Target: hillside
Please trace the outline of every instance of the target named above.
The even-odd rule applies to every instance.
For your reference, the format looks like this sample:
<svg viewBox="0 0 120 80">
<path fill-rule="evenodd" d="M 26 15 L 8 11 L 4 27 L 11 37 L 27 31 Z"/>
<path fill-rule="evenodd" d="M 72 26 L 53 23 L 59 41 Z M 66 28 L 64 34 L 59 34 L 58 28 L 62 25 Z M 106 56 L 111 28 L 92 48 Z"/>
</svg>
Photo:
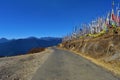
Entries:
<svg viewBox="0 0 120 80">
<path fill-rule="evenodd" d="M 60 46 L 64 48 L 70 50 L 78 52 L 76 53 L 79 54 L 87 58 L 96 62 L 98 62 L 96 63 L 108 69 L 116 74 L 120 75 L 120 67 L 119 69 L 120 65 L 120 41 L 119 43 L 120 39 L 120 29 L 117 33 L 113 33 L 112 30 L 109 30 L 109 32 L 105 34 L 98 37 L 93 38 L 89 37 L 86 37 L 79 39 L 70 40 L 62 43 Z"/>
<path fill-rule="evenodd" d="M 57 45 L 60 43 L 61 43 L 62 39 L 60 38 L 52 38 L 52 37 L 48 39 L 48 38 L 45 39 L 44 37 L 44 39 L 32 37 L 24 39 L 19 39 L 8 41 L 9 42 L 0 43 L 0 54 L 1 58 L 3 56 L 12 56 L 24 54 L 28 52 L 30 50 L 34 48 L 44 47 L 42 48 L 44 48 Z"/>
</svg>

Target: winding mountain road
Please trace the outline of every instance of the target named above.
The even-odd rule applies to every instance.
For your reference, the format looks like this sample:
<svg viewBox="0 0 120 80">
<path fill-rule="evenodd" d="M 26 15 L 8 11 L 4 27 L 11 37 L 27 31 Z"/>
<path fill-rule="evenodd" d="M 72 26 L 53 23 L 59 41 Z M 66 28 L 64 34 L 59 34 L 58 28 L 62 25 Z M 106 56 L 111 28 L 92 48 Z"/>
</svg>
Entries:
<svg viewBox="0 0 120 80">
<path fill-rule="evenodd" d="M 80 56 L 77 55 L 71 52 L 69 52 L 67 51 L 54 48 L 51 48 L 55 51 L 54 52 L 50 54 L 50 55 L 44 64 L 38 69 L 36 73 L 33 77 L 32 80 L 120 80 L 120 79 L 119 79 L 115 77 L 109 72 L 96 65 Z"/>
</svg>

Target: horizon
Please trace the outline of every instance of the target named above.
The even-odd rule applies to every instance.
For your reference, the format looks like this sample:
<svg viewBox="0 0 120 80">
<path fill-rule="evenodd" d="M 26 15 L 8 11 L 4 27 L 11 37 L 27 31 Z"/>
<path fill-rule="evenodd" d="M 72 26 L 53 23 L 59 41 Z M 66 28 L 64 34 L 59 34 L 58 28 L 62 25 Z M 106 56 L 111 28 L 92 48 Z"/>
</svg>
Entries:
<svg viewBox="0 0 120 80">
<path fill-rule="evenodd" d="M 99 0 L 101 1 L 95 0 L 89 0 L 91 1 L 85 0 L 70 0 L 69 2 L 66 0 L 51 0 L 53 1 L 45 0 L 33 0 L 35 1 L 29 0 L 22 0 L 18 1 L 14 0 L 11 1 L 7 0 L 3 0 L 5 1 L 0 1 L 0 23 L 0 38 L 4 37 L 8 39 L 15 39 L 31 37 L 31 36 L 38 37 L 49 37 L 47 36 L 54 37 L 62 37 L 71 32 L 72 31 L 74 26 L 79 25 L 83 23 L 88 23 L 100 16 L 106 16 L 107 14 L 107 12 L 111 11 L 111 5 L 113 0 Z M 120 0 L 115 0 L 115 3 L 118 3 L 119 1 Z M 95 6 L 97 7 L 94 7 Z"/>
<path fill-rule="evenodd" d="M 62 40 L 62 37 L 39 37 L 29 36 L 31 37 L 26 37 L 16 38 L 12 38 L 0 37 L 0 39 L 4 39 L 11 40 L 17 40 L 22 39 L 35 38 L 39 39 L 46 38 L 61 38 Z"/>
</svg>

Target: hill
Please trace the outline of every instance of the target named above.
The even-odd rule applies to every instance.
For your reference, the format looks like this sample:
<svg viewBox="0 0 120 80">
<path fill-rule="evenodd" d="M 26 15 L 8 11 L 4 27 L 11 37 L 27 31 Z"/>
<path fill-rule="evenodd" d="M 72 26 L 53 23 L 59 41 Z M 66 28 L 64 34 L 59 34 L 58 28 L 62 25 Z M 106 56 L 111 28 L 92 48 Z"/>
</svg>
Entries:
<svg viewBox="0 0 120 80">
<path fill-rule="evenodd" d="M 60 45 L 60 47 L 70 50 L 77 52 L 77 54 L 82 55 L 82 56 L 91 60 L 99 65 L 102 65 L 100 66 L 104 67 L 113 72 L 116 74 L 120 75 L 120 67 L 119 69 L 120 65 L 120 30 L 119 27 L 117 33 L 113 33 L 112 30 L 109 30 L 109 32 L 104 34 L 105 35 L 101 35 L 97 37 L 92 38 L 90 37 L 84 37 L 80 39 L 76 39 L 75 41 L 75 39 L 64 42 Z"/>
<path fill-rule="evenodd" d="M 4 43 L 0 43 L 0 55 L 1 57 L 6 56 L 13 56 L 18 55 L 25 54 L 30 50 L 33 48 L 37 48 L 41 47 L 46 48 L 46 47 L 55 46 L 59 44 L 60 42 L 61 44 L 62 39 L 60 38 L 51 38 L 53 37 L 49 38 L 49 41 L 48 39 L 44 39 L 32 37 L 29 38 L 23 39 L 12 40 Z"/>
<path fill-rule="evenodd" d="M 4 43 L 9 41 L 9 40 L 5 38 L 1 38 L 0 41 L 0 43 Z"/>
</svg>

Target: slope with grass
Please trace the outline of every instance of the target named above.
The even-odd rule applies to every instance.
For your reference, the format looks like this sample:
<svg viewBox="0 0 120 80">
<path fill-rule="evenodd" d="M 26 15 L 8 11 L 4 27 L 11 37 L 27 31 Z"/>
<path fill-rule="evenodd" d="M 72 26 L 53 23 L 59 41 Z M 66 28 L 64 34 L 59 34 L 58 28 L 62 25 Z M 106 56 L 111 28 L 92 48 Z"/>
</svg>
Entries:
<svg viewBox="0 0 120 80">
<path fill-rule="evenodd" d="M 97 64 L 102 66 L 111 71 L 117 75 L 120 75 L 120 31 L 118 27 L 117 32 L 118 33 L 114 33 L 112 29 L 109 30 L 109 32 L 104 34 L 105 35 L 100 35 L 97 37 L 87 37 L 75 40 L 68 41 L 64 42 L 61 44 L 59 45 L 62 47 L 69 50 L 76 51 L 77 53 L 78 54 L 79 54 L 91 60 Z"/>
</svg>

